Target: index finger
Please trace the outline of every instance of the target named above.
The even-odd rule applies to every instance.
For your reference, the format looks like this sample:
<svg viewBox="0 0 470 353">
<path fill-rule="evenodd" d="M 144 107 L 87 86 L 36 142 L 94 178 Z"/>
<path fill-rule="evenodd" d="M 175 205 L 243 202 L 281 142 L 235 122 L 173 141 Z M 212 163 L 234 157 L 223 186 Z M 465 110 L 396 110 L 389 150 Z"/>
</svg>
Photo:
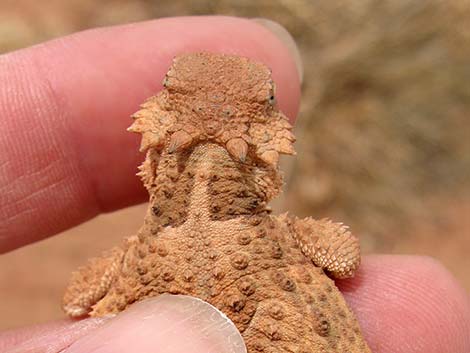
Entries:
<svg viewBox="0 0 470 353">
<path fill-rule="evenodd" d="M 59 232 L 86 220 L 104 211 L 109 211 L 144 200 L 145 192 L 135 174 L 137 166 L 144 157 L 138 153 L 138 138 L 125 131 L 130 122 L 129 115 L 136 110 L 141 102 L 161 89 L 161 80 L 176 54 L 201 50 L 242 55 L 261 61 L 271 68 L 278 88 L 277 93 L 280 108 L 292 121 L 297 113 L 299 101 L 299 79 L 293 58 L 285 45 L 269 30 L 253 21 L 227 17 L 185 17 L 164 19 L 142 23 L 86 31 L 0 57 L 0 158 L 0 253 Z"/>
</svg>

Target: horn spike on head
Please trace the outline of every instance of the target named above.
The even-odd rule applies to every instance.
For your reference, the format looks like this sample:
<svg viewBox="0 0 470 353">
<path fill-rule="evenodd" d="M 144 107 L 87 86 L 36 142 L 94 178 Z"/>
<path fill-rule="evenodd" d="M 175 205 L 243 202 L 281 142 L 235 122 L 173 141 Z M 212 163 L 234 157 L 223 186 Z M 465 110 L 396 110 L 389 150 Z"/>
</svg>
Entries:
<svg viewBox="0 0 470 353">
<path fill-rule="evenodd" d="M 168 150 L 169 153 L 173 153 L 179 150 L 188 146 L 192 143 L 193 138 L 186 132 L 182 130 L 179 130 L 172 134 L 171 138 L 170 139 Z"/>
<path fill-rule="evenodd" d="M 260 158 L 265 162 L 269 164 L 274 167 L 277 166 L 279 159 L 279 153 L 273 150 L 269 150 L 261 154 Z"/>
<path fill-rule="evenodd" d="M 248 151 L 248 145 L 243 139 L 239 138 L 233 138 L 227 142 L 226 147 L 227 151 L 234 157 L 238 160 L 242 162 L 245 162 Z"/>
</svg>

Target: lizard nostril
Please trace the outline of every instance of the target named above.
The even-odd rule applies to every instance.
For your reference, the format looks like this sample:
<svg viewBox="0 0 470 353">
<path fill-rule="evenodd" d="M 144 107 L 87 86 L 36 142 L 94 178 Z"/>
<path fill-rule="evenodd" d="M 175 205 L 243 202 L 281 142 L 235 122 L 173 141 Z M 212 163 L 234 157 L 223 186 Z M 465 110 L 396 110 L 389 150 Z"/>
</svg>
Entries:
<svg viewBox="0 0 470 353">
<path fill-rule="evenodd" d="M 234 107 L 230 105 L 224 105 L 222 109 L 222 113 L 223 117 L 228 118 L 226 117 L 231 117 L 235 116 L 236 111 Z"/>
<path fill-rule="evenodd" d="M 202 114 L 203 114 L 206 109 L 205 105 L 201 102 L 196 102 L 198 103 L 195 103 L 192 109 L 195 113 Z"/>
</svg>

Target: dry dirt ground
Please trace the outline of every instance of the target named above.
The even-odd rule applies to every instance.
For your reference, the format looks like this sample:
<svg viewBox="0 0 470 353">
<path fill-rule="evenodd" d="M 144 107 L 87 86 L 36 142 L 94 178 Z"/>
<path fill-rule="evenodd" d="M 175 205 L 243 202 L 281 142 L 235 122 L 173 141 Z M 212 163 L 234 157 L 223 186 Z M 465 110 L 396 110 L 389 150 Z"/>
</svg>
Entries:
<svg viewBox="0 0 470 353">
<path fill-rule="evenodd" d="M 286 195 L 274 205 L 279 210 L 287 209 L 299 215 L 329 216 L 351 225 L 354 232 L 360 235 L 364 252 L 423 254 L 438 258 L 470 291 L 470 91 L 467 86 L 470 81 L 470 2 L 465 0 L 439 1 L 400 0 L 274 1 L 221 1 L 145 0 L 127 1 L 55 0 L 44 2 L 29 0 L 0 0 L 0 52 L 6 52 L 62 35 L 92 27 L 130 22 L 165 16 L 196 14 L 227 14 L 251 17 L 267 17 L 280 22 L 293 34 L 300 47 L 305 69 L 302 109 L 297 125 L 297 159 L 284 162 L 286 170 Z M 62 293 L 71 272 L 86 260 L 131 234 L 140 226 L 145 206 L 138 206 L 112 214 L 105 215 L 48 240 L 0 256 L 0 330 L 62 317 L 59 306 Z"/>
</svg>

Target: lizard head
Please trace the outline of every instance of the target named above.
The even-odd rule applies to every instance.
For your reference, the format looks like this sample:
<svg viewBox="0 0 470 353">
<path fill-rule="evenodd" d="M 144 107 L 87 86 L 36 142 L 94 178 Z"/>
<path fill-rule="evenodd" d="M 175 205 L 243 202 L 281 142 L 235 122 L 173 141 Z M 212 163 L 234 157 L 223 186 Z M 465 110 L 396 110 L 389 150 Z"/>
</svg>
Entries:
<svg viewBox="0 0 470 353">
<path fill-rule="evenodd" d="M 157 95 L 147 100 L 133 116 L 135 120 L 129 131 L 142 133 L 141 151 L 152 149 L 159 151 L 166 149 L 169 154 L 187 149 L 199 143 L 208 142 L 219 144 L 227 150 L 234 159 L 243 163 L 262 163 L 270 167 L 276 168 L 278 164 L 279 154 L 294 154 L 292 128 L 287 119 L 276 107 L 275 88 L 269 68 L 262 64 L 246 58 L 222 54 L 204 53 L 194 53 L 177 56 L 163 80 L 164 89 Z"/>
</svg>

